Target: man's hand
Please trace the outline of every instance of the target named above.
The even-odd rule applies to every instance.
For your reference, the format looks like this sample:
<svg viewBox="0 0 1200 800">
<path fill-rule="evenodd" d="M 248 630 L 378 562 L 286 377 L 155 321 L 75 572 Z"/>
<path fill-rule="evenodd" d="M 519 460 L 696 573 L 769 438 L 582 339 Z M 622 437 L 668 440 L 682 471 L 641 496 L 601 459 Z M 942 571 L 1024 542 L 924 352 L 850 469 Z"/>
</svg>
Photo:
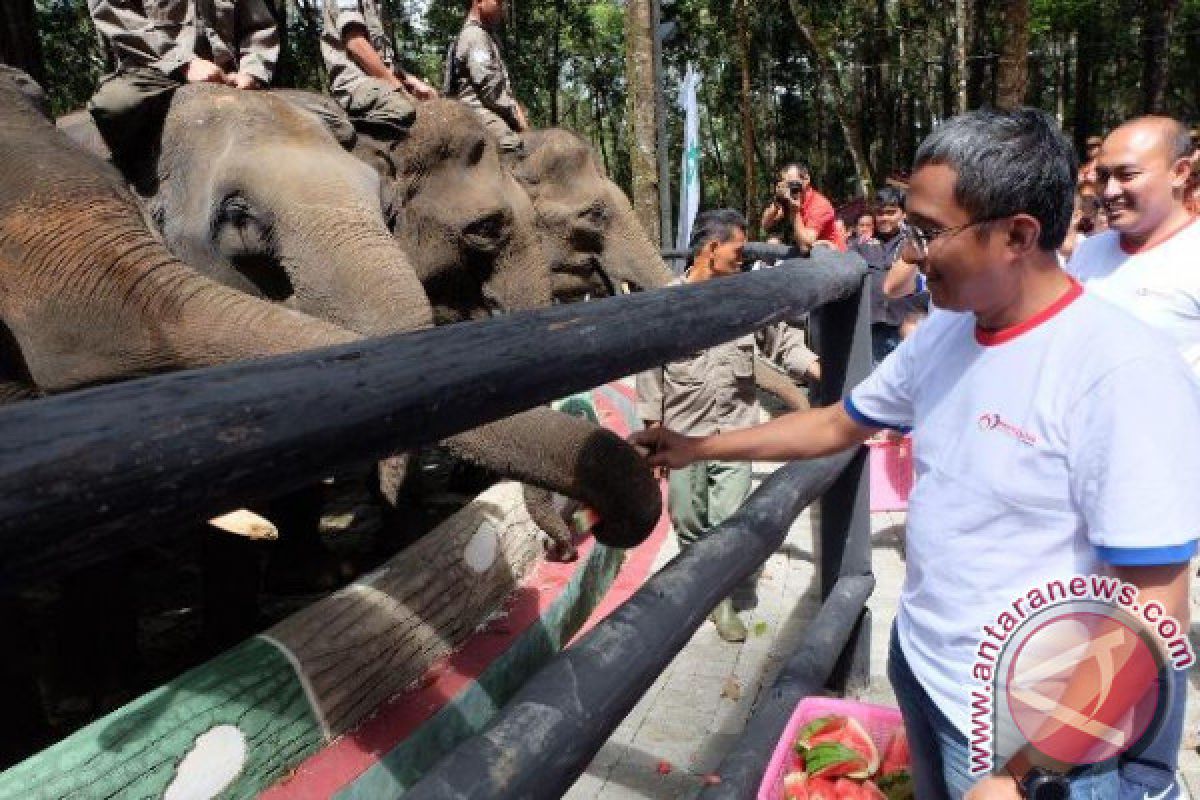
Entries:
<svg viewBox="0 0 1200 800">
<path fill-rule="evenodd" d="M 991 775 L 981 780 L 969 789 L 964 796 L 964 800 L 1021 800 L 1022 795 L 1015 779 L 1006 775 Z"/>
<path fill-rule="evenodd" d="M 700 439 L 679 434 L 669 430 L 660 425 L 633 434 L 629 439 L 632 444 L 647 451 L 645 457 L 651 466 L 679 469 L 699 460 L 695 448 Z"/>
<path fill-rule="evenodd" d="M 184 72 L 185 81 L 189 83 L 202 83 L 206 82 L 222 84 L 228 82 L 228 78 L 223 70 L 213 62 L 199 57 L 191 59 Z"/>
<path fill-rule="evenodd" d="M 434 99 L 440 96 L 438 91 L 415 75 L 407 73 L 401 82 L 404 88 L 416 99 L 420 101 Z"/>
<path fill-rule="evenodd" d="M 260 90 L 266 87 L 258 78 L 239 72 L 226 76 L 226 84 L 236 89 L 249 90 Z"/>
</svg>

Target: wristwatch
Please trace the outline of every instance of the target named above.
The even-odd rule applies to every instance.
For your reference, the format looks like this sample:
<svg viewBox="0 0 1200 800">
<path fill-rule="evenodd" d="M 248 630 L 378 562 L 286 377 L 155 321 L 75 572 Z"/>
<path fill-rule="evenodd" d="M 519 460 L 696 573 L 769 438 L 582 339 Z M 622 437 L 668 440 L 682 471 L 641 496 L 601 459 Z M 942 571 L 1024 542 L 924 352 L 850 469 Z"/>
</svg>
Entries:
<svg viewBox="0 0 1200 800">
<path fill-rule="evenodd" d="M 1033 767 L 1028 771 L 1023 780 L 1019 782 L 1022 794 L 1028 800 L 1070 800 L 1070 785 L 1068 780 L 1064 775 L 1047 771 L 1037 767 Z"/>
</svg>

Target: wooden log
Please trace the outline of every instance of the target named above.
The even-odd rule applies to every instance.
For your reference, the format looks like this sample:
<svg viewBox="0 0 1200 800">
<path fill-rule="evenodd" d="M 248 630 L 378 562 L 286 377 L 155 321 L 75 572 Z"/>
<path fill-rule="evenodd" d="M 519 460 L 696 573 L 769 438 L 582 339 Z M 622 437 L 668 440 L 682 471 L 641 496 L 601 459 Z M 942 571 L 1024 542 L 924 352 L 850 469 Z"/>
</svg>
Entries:
<svg viewBox="0 0 1200 800">
<path fill-rule="evenodd" d="M 173 525 L 195 521 L 208 509 L 239 507 L 258 497 L 293 490 L 335 470 L 422 444 L 724 341 L 852 293 L 860 286 L 866 270 L 859 257 L 822 250 L 804 262 L 701 284 L 527 312 L 278 358 L 168 375 L 0 408 L 0 578 L 13 580 L 58 573 L 121 549 L 152 541 Z"/>
<path fill-rule="evenodd" d="M 421 677 L 432 663 L 458 646 L 490 615 L 500 609 L 542 553 L 541 534 L 527 515 L 520 484 L 507 482 L 492 487 L 438 528 L 376 570 L 280 623 L 265 634 L 288 650 L 307 679 L 315 703 L 330 735 L 335 736 L 350 729 L 379 705 Z"/>
</svg>

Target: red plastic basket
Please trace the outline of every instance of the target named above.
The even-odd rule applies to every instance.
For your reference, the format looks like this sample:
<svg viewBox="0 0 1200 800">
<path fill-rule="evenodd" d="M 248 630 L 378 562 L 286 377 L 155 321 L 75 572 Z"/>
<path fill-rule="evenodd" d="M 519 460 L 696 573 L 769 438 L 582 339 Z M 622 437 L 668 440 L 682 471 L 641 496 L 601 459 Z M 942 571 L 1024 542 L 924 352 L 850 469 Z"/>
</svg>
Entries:
<svg viewBox="0 0 1200 800">
<path fill-rule="evenodd" d="M 869 441 L 870 507 L 871 512 L 888 511 L 907 511 L 908 498 L 914 483 L 914 468 L 912 454 L 912 440 L 910 436 L 899 439 L 878 439 Z"/>
<path fill-rule="evenodd" d="M 831 715 L 842 715 L 854 718 L 865 728 L 882 755 L 896 729 L 903 725 L 899 709 L 837 698 L 807 697 L 798 704 L 777 744 L 758 791 L 757 800 L 784 800 L 783 780 L 791 766 L 794 741 L 801 727 L 808 722 L 820 717 Z"/>
</svg>

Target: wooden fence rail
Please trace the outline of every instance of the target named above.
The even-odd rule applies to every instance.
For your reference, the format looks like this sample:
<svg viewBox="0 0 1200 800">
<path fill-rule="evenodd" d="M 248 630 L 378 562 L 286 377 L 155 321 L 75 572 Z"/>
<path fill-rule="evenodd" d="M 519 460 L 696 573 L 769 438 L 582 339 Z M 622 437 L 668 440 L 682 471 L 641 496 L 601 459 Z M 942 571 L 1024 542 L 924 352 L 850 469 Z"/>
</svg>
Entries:
<svg viewBox="0 0 1200 800">
<path fill-rule="evenodd" d="M 723 341 L 856 292 L 865 270 L 856 256 L 826 252 L 789 266 L 696 285 L 528 312 L 277 358 L 145 379 L 12 406 L 0 411 L 0 580 L 51 574 L 153 539 L 168 526 L 302 486 L 334 470 L 430 442 Z"/>
</svg>

